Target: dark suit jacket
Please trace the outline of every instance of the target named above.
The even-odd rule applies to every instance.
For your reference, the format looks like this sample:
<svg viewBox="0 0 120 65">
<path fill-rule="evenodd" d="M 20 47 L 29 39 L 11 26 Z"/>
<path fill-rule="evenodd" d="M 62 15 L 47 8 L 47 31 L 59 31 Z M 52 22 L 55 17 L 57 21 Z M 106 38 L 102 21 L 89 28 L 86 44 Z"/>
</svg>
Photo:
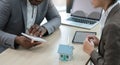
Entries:
<svg viewBox="0 0 120 65">
<path fill-rule="evenodd" d="M 120 6 L 118 3 L 111 11 L 108 16 L 106 21 L 105 26 L 103 30 L 100 42 L 98 49 L 99 50 L 98 52 L 94 51 L 92 52 L 91 56 L 91 60 L 94 64 L 95 65 L 120 65 Z"/>
<path fill-rule="evenodd" d="M 27 21 L 27 0 L 0 0 L 0 50 L 1 52 L 4 48 L 8 47 L 15 48 L 14 43 L 15 38 L 16 36 L 21 34 L 21 32 L 25 32 Z M 43 19 L 46 17 L 47 21 L 48 22 L 43 25 L 41 26 L 43 26 L 47 29 L 48 33 L 49 34 L 53 33 L 60 25 L 61 21 L 61 19 L 56 9 L 51 1 L 52 0 L 43 0 L 43 2 L 42 3 L 38 5 L 37 14 L 36 18 L 35 23 L 36 24 L 40 25 Z"/>
</svg>

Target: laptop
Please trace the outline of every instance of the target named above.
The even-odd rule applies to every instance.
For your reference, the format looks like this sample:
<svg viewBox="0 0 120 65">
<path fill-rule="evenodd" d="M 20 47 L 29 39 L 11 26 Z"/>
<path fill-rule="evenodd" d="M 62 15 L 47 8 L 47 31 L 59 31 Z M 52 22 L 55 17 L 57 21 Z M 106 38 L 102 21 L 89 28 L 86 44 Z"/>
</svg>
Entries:
<svg viewBox="0 0 120 65">
<path fill-rule="evenodd" d="M 71 12 L 70 13 L 70 17 L 66 19 L 68 20 L 65 21 L 61 23 L 67 25 L 78 27 L 79 27 L 87 29 L 91 29 L 98 24 L 101 17 L 102 11 L 102 9 L 100 8 L 93 8 L 95 7 L 91 4 L 91 0 L 74 0 L 72 6 Z"/>
</svg>

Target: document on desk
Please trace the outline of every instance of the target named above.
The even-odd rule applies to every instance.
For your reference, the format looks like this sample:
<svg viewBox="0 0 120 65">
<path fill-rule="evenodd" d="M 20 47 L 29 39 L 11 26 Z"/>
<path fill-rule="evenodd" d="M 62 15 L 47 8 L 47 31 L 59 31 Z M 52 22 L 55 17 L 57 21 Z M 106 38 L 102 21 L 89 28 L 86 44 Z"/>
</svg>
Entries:
<svg viewBox="0 0 120 65">
<path fill-rule="evenodd" d="M 24 33 L 21 33 L 22 35 L 32 40 L 39 42 L 48 42 L 46 40 L 39 37 L 32 36 Z"/>
</svg>

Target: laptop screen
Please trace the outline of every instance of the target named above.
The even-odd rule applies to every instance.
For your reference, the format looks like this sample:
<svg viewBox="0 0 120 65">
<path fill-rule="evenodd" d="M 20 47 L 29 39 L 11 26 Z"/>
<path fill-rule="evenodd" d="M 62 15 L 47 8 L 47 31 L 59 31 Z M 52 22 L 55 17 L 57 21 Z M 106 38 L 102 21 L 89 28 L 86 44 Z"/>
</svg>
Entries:
<svg viewBox="0 0 120 65">
<path fill-rule="evenodd" d="M 74 0 L 73 5 L 71 11 L 71 15 L 77 17 L 86 18 L 96 20 L 100 20 L 102 12 L 102 9 L 100 8 L 94 8 L 94 7 L 91 2 L 91 0 Z"/>
</svg>

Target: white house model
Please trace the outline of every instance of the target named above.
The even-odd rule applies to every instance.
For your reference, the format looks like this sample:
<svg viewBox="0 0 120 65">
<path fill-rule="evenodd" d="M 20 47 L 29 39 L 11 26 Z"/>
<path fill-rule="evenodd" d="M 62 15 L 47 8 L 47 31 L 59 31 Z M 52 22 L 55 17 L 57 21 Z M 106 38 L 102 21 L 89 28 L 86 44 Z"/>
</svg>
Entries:
<svg viewBox="0 0 120 65">
<path fill-rule="evenodd" d="M 62 61 L 68 61 L 72 59 L 73 55 L 73 46 L 65 45 L 59 45 L 58 51 L 59 55 L 59 59 Z"/>
</svg>

